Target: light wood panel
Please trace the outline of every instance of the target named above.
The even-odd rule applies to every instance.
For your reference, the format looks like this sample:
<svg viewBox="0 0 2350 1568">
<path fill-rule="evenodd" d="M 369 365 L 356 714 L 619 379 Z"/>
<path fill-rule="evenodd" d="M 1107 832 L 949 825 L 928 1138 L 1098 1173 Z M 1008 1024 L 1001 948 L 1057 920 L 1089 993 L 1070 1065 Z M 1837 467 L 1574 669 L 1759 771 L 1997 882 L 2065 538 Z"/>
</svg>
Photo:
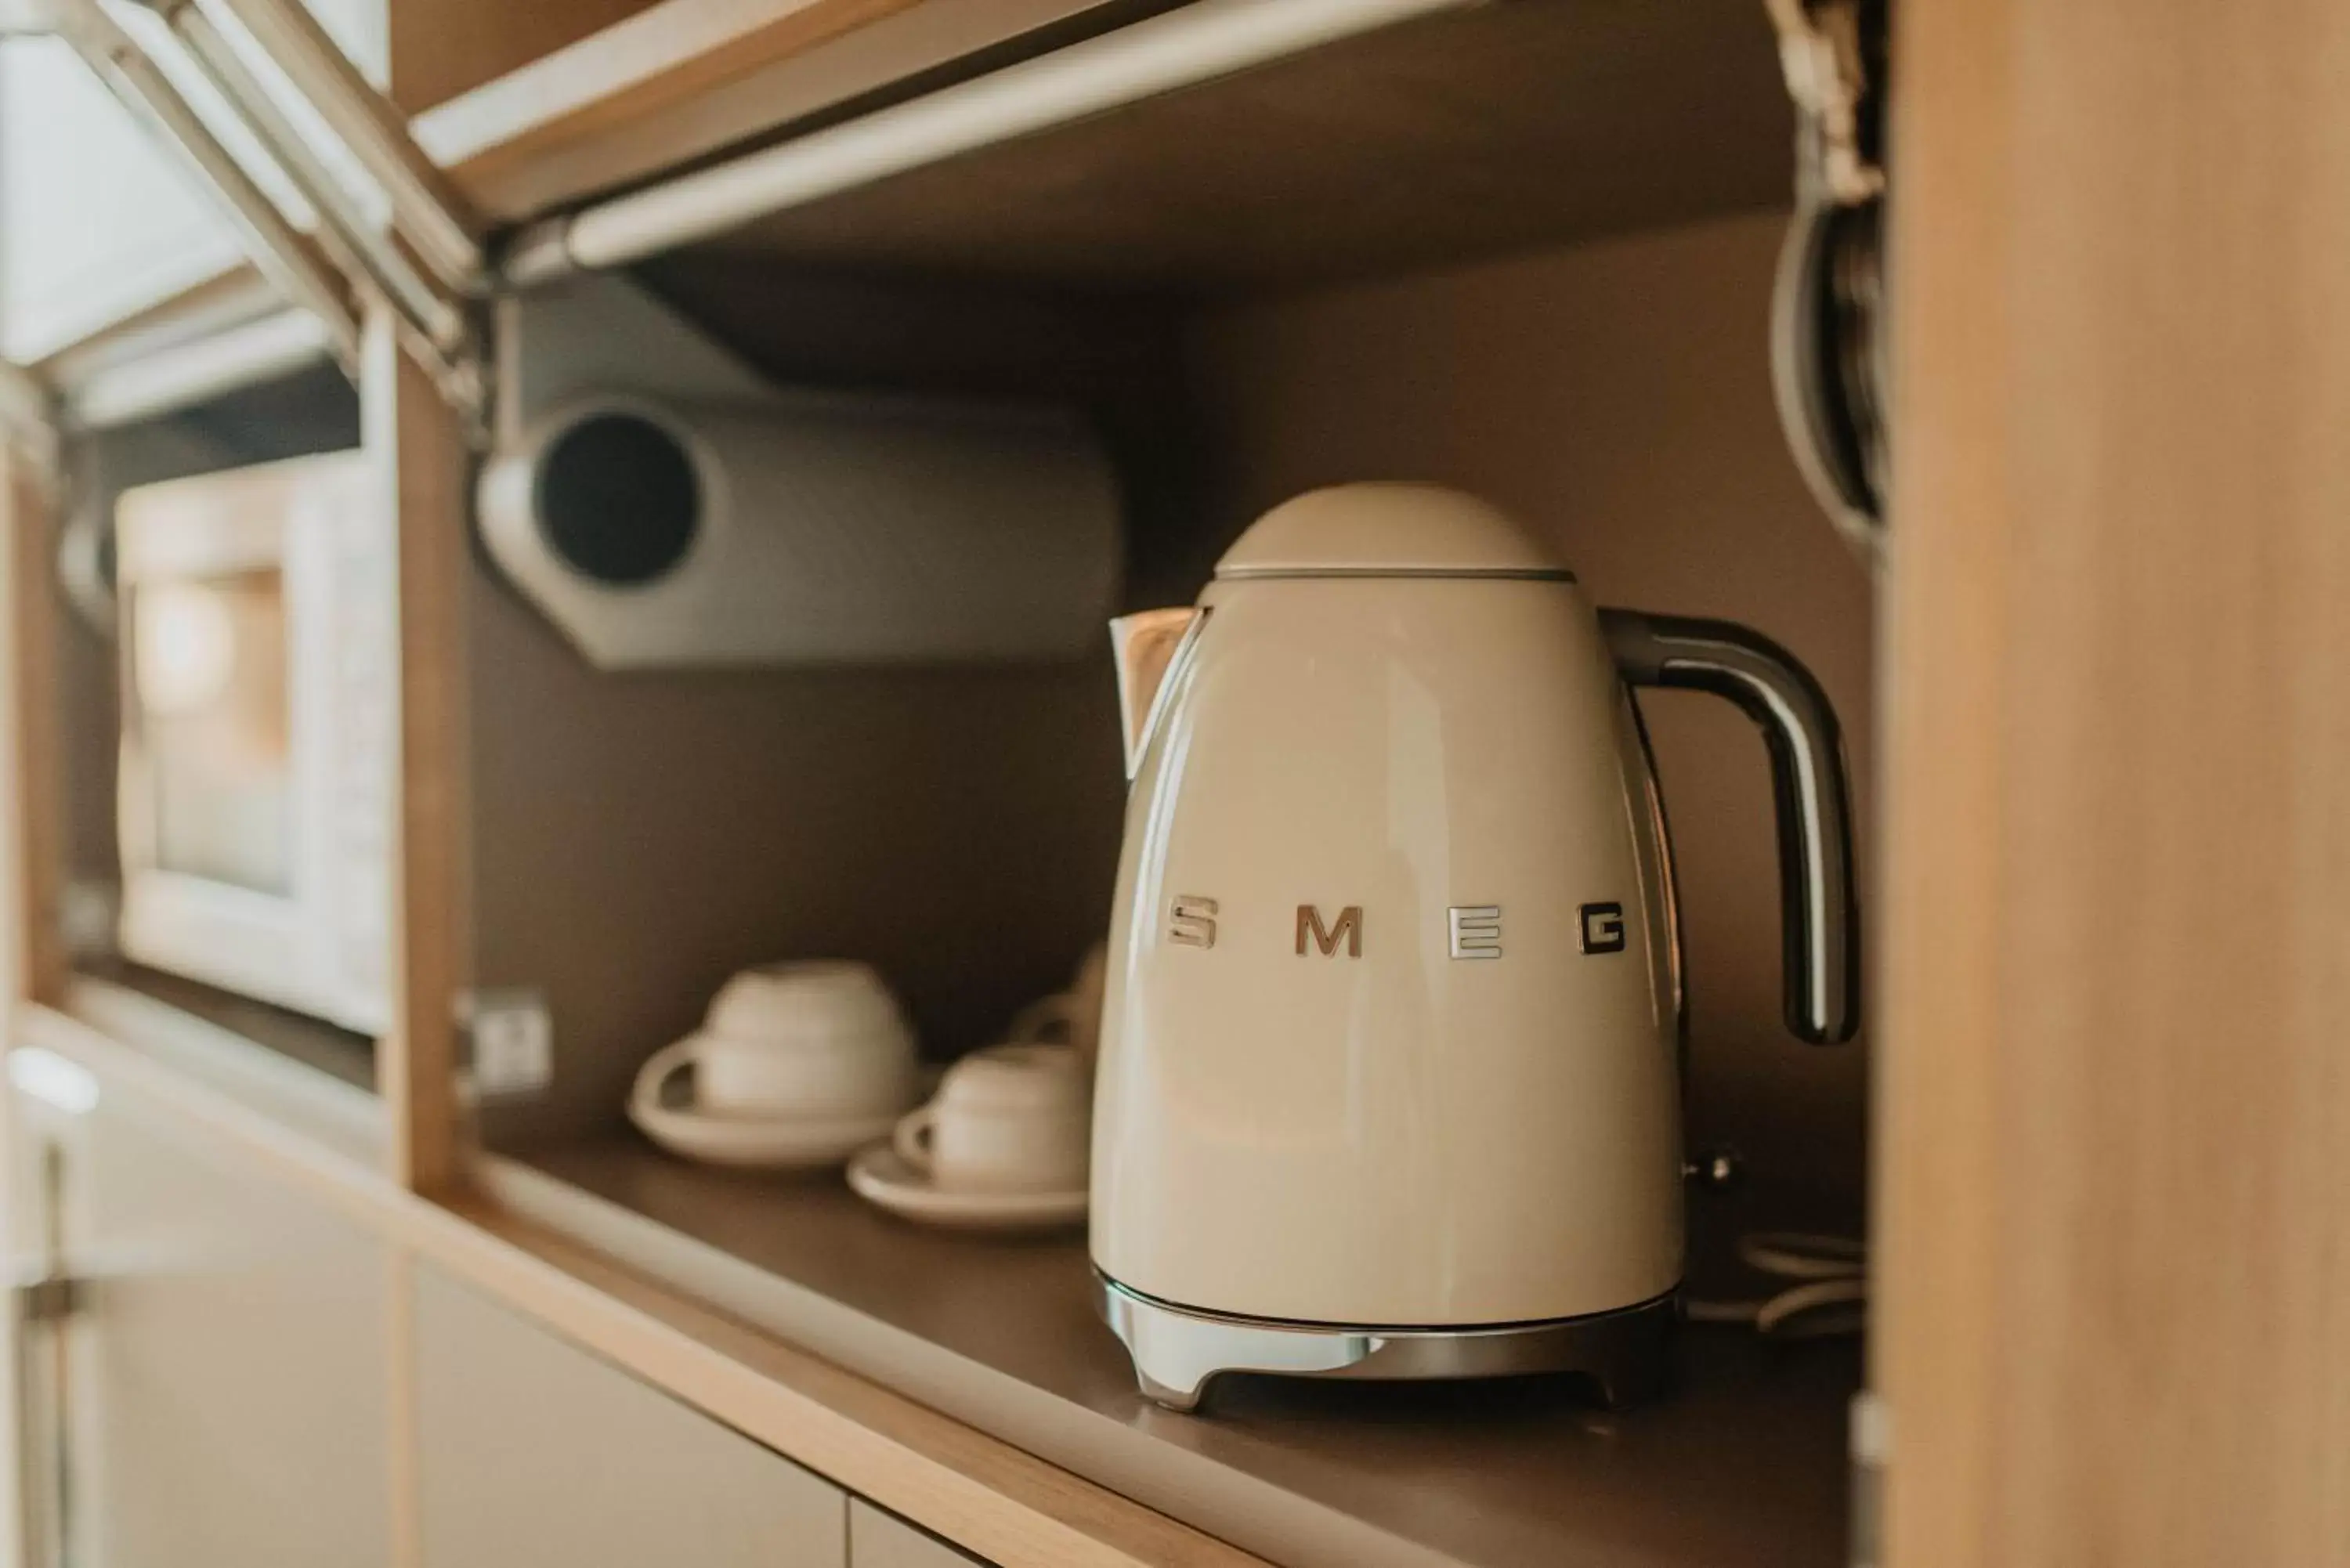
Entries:
<svg viewBox="0 0 2350 1568">
<path fill-rule="evenodd" d="M 2322 0 L 2230 6 L 2142 0 L 1914 0 L 1899 9 L 1895 245 L 1898 439 L 1887 661 L 1889 857 L 1881 1073 L 1878 1376 L 1892 1417 L 1890 1568 L 2161 1568 L 2350 1562 L 2350 12 Z"/>
<path fill-rule="evenodd" d="M 53 612 L 48 572 L 32 568 L 45 557 L 49 509 L 38 466 L 29 452 L 0 431 L 0 642 L 10 663 L 0 683 L 0 805 L 10 814 L 0 841 L 0 993 L 10 1011 L 29 999 L 54 995 L 61 960 L 53 920 L 62 869 L 64 825 L 60 803 L 42 789 L 28 757 L 55 757 L 55 684 L 43 677 L 51 643 L 41 630 Z M 22 1314 L 10 1311 L 0 1323 L 0 1396 L 10 1416 L 0 1427 L 0 1561 L 31 1563 L 50 1547 L 52 1475 L 26 1451 L 35 1439 L 28 1405 L 39 1376 L 28 1376 Z M 11 1179 L 0 1194 L 0 1220 L 11 1254 L 37 1259 L 42 1238 L 28 1220 L 31 1195 Z M 22 1169 L 34 1156 L 16 1114 L 16 1095 L 0 1096 L 0 1171 Z"/>
<path fill-rule="evenodd" d="M 522 28 L 502 41 L 499 69 L 481 70 L 467 52 L 420 31 L 395 33 L 395 58 L 421 57 L 428 88 L 398 95 L 404 108 L 443 107 L 421 119 L 418 134 L 439 159 L 460 166 L 467 189 L 505 217 L 545 203 L 558 192 L 526 173 L 531 165 L 561 159 L 584 144 L 603 144 L 668 112 L 690 111 L 697 99 L 842 35 L 919 5 L 918 0 L 615 0 L 573 5 L 561 31 L 546 26 Z M 607 145 L 610 172 L 583 172 L 568 195 L 626 177 L 627 151 Z M 442 0 L 435 13 L 552 11 L 557 7 L 481 5 L 472 0 Z M 598 12 L 609 26 L 572 29 L 573 22 Z M 461 79 L 473 90 L 459 95 L 442 88 Z"/>
<path fill-rule="evenodd" d="M 410 115 L 446 101 L 505 74 L 524 69 L 577 42 L 650 8 L 652 0 L 391 0 L 385 6 L 391 57 L 400 63 L 392 96 L 399 107 Z"/>
<path fill-rule="evenodd" d="M 389 317 L 380 309 L 369 323 L 362 375 L 364 438 L 395 501 L 398 522 L 400 734 L 394 863 L 393 1029 L 378 1048 L 378 1080 L 393 1132 L 394 1168 L 399 1179 L 420 1191 L 442 1188 L 457 1179 L 463 1137 L 455 1086 L 459 998 L 471 964 L 464 590 L 470 570 L 470 458 L 458 419 L 440 400 L 429 377 L 400 349 Z"/>
<path fill-rule="evenodd" d="M 0 527 L 5 534 L 7 685 L 5 759 L 12 814 L 8 848 L 14 879 L 8 921 L 9 998 L 54 1001 L 61 993 L 67 961 L 60 919 L 65 872 L 66 815 L 63 790 L 63 745 L 57 679 L 58 630 L 55 563 L 56 498 L 52 478 L 31 455 L 0 440 Z"/>
</svg>

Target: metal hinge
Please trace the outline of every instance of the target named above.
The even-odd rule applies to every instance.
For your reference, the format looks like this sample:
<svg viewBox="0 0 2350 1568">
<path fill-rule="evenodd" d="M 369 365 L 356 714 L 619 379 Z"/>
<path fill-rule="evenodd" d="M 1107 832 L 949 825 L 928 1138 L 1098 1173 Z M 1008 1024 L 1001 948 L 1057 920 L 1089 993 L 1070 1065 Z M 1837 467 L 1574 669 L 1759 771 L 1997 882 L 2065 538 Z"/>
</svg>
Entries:
<svg viewBox="0 0 2350 1568">
<path fill-rule="evenodd" d="M 488 386 L 475 295 L 484 287 L 480 252 L 442 272 L 414 257 L 394 231 L 366 212 L 356 194 L 329 168 L 221 26 L 195 0 L 137 0 L 164 21 L 189 59 L 238 115 L 316 215 L 319 248 L 352 284 L 392 311 L 405 345 L 452 406 L 479 426 L 484 419 Z M 288 77 L 305 85 L 305 97 L 374 92 L 346 70 L 329 75 L 315 61 L 304 74 Z M 266 24 L 264 8 L 247 5 L 243 15 Z"/>
<path fill-rule="evenodd" d="M 1799 112 L 1799 184 L 1810 183 L 1811 192 L 1841 205 L 1858 205 L 1884 192 L 1886 177 L 1876 150 L 1874 94 L 1881 85 L 1870 79 L 1863 0 L 1764 0 L 1779 38 L 1781 62 L 1788 91 Z"/>
<path fill-rule="evenodd" d="M 1778 36 L 1785 83 L 1797 111 L 1794 214 L 1774 286 L 1772 353 L 1774 396 L 1797 469 L 1836 530 L 1871 566 L 1881 564 L 1891 464 L 1884 324 L 1886 314 L 1884 121 L 1888 0 L 1763 0 Z"/>
<path fill-rule="evenodd" d="M 88 1310 L 95 1290 L 90 1281 L 68 1275 L 51 1274 L 14 1286 L 16 1308 L 20 1322 L 32 1324 L 59 1324 Z"/>
</svg>

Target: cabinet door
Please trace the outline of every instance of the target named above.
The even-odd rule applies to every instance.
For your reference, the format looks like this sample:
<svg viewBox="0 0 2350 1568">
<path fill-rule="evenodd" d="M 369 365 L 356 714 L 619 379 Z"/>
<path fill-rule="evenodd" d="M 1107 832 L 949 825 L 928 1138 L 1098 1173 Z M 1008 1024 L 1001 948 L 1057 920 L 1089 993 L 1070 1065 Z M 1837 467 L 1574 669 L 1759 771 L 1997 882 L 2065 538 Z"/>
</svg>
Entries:
<svg viewBox="0 0 2350 1568">
<path fill-rule="evenodd" d="M 54 38 L 23 38 L 0 46 L 0 357 L 27 362 L 217 274 L 241 254 L 234 230 L 217 203 L 176 155 L 110 95 L 67 45 Z M 311 0 L 311 10 L 362 69 L 380 80 L 385 52 L 382 0 Z M 177 72 L 192 101 L 234 151 L 252 148 L 192 73 Z M 131 7 L 123 18 L 142 40 L 158 40 L 172 64 L 166 30 Z"/>
<path fill-rule="evenodd" d="M 860 1500 L 851 1501 L 849 1521 L 849 1557 L 851 1568 L 985 1568 L 982 1561 L 942 1542 Z"/>
<path fill-rule="evenodd" d="M 515 1563 L 560 1563 L 565 1568 L 846 1568 L 846 1495 L 827 1482 L 427 1267 L 419 1267 L 416 1285 L 417 1428 L 424 1568 L 506 1568 Z"/>
<path fill-rule="evenodd" d="M 14 1091 L 16 1235 L 39 1239 L 45 1191 L 55 1190 L 68 1270 L 96 1282 L 57 1342 L 34 1330 L 30 1403 L 46 1412 L 32 1428 L 44 1494 L 27 1501 L 46 1520 L 65 1510 L 64 1559 L 86 1568 L 362 1568 L 388 1562 L 389 1254 L 381 1242 L 199 1127 L 99 1085 L 96 1100 L 76 1114 Z"/>
<path fill-rule="evenodd" d="M 27 38 L 0 47 L 0 355 L 20 362 L 38 358 L 63 344 L 218 272 L 237 259 L 236 240 L 208 198 L 60 40 Z"/>
</svg>

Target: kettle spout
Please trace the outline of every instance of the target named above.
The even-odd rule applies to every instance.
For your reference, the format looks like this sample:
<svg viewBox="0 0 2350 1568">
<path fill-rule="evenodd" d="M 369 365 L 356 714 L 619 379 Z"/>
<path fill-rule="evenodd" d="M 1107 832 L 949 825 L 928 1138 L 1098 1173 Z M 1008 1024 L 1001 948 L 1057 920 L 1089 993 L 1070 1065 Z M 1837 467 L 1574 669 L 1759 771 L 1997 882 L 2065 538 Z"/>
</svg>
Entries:
<svg viewBox="0 0 2350 1568">
<path fill-rule="evenodd" d="M 1158 721 L 1159 693 L 1180 650 L 1208 613 L 1201 608 L 1189 607 L 1142 611 L 1110 621 L 1122 721 L 1126 776 L 1133 781 Z"/>
</svg>

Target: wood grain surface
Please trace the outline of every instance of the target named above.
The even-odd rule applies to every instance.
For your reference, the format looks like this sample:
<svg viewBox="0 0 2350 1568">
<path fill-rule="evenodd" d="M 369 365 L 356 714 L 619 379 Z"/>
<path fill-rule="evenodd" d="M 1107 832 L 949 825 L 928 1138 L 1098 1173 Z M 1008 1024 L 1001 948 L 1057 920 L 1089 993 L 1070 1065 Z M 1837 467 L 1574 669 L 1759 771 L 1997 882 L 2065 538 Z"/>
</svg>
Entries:
<svg viewBox="0 0 2350 1568">
<path fill-rule="evenodd" d="M 1878 1133 L 1882 1300 L 1875 1368 L 1892 1416 L 1890 1568 L 2167 1568 L 2350 1562 L 2350 11 L 2316 0 L 2217 6 L 2167 0 L 1917 0 L 1901 9 L 1894 242 L 1898 452 L 1887 659 L 1888 853 Z"/>
<path fill-rule="evenodd" d="M 1086 287 L 1236 291 L 1400 274 L 1474 258 L 1777 207 L 1787 201 L 1790 115 L 1761 7 L 1740 0 L 1685 0 L 1665 5 L 1541 0 L 1449 11 L 1391 26 L 778 211 L 712 243 L 816 267 L 1055 280 Z"/>
<path fill-rule="evenodd" d="M 5 533 L 7 688 L 5 752 L 13 812 L 6 854 L 12 868 L 8 996 L 53 1002 L 62 990 L 67 961 L 60 922 L 65 853 L 64 763 L 57 679 L 57 600 L 54 493 L 49 478 L 29 455 L 0 441 L 0 529 Z"/>
<path fill-rule="evenodd" d="M 412 115 L 536 62 L 655 5 L 653 0 L 394 0 L 386 5 L 391 55 L 399 63 L 393 94 L 400 108 Z"/>
<path fill-rule="evenodd" d="M 404 106 L 443 105 L 419 128 L 435 155 L 458 167 L 462 182 L 504 217 L 545 200 L 551 192 L 525 176 L 529 166 L 663 113 L 691 109 L 695 101 L 726 84 L 916 5 L 914 0 L 613 0 L 572 6 L 611 24 L 542 39 L 546 47 L 515 48 L 504 71 L 482 73 L 457 64 L 421 36 L 416 43 L 435 81 L 462 67 L 471 91 L 421 99 L 401 93 Z M 442 0 L 437 10 L 503 12 L 509 8 Z"/>
<path fill-rule="evenodd" d="M 366 443 L 380 465 L 398 517 L 399 762 L 394 867 L 393 1028 L 378 1048 L 378 1082 L 394 1129 L 393 1163 L 400 1180 L 418 1191 L 443 1188 L 457 1178 L 463 1136 L 456 1094 L 458 1000 L 471 972 L 471 946 L 464 587 L 471 566 L 470 458 L 459 421 L 440 399 L 429 377 L 399 348 L 387 314 L 379 309 L 369 327 L 361 376 Z"/>
</svg>

